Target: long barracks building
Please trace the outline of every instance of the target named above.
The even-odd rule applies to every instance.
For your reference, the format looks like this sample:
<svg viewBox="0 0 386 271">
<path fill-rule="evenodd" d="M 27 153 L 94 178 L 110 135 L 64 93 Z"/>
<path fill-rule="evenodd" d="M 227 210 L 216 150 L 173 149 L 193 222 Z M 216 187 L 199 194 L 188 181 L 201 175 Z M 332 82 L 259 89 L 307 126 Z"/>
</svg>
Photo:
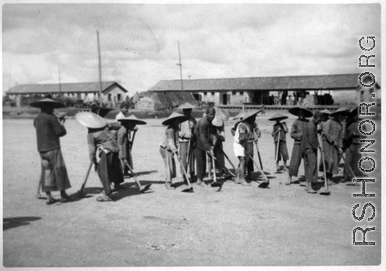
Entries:
<svg viewBox="0 0 386 271">
<path fill-rule="evenodd" d="M 180 92 L 182 91 L 191 93 L 198 102 L 205 103 L 211 102 L 218 106 L 239 105 L 247 104 L 268 105 L 283 104 L 283 98 L 287 105 L 299 104 L 310 105 L 338 105 L 353 104 L 363 101 L 368 101 L 372 93 L 379 90 L 380 86 L 376 83 L 374 88 L 364 88 L 359 85 L 359 74 L 338 74 L 334 75 L 287 76 L 269 77 L 228 78 L 208 79 L 193 79 L 183 80 L 183 91 L 181 88 L 181 80 L 162 80 L 148 90 L 152 92 Z"/>
</svg>

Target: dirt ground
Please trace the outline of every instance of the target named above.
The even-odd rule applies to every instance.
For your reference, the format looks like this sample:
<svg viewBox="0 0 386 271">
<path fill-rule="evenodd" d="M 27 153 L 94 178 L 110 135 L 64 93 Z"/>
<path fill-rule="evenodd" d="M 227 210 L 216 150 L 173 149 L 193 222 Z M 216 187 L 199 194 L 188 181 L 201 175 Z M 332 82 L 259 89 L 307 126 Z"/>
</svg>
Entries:
<svg viewBox="0 0 386 271">
<path fill-rule="evenodd" d="M 274 147 L 271 135 L 272 123 L 267 120 L 274 112 L 268 112 L 256 119 L 263 132 L 259 144 L 264 170 L 271 182 L 268 189 L 257 188 L 262 176 L 256 172 L 249 188 L 238 185 L 227 179 L 220 193 L 210 186 L 203 188 L 194 186 L 194 193 L 180 193 L 187 186 L 181 185 L 175 191 L 165 190 L 163 161 L 159 152 L 159 144 L 165 128 L 161 124 L 162 119 L 147 119 L 148 125 L 140 126 L 133 146 L 134 168 L 143 184 L 152 183 L 151 191 L 139 195 L 133 179 L 126 179 L 124 185 L 126 189 L 120 190 L 113 195 L 114 202 L 100 203 L 95 199 L 102 190 L 97 174 L 92 170 L 86 186 L 87 197 L 79 199 L 77 193 L 83 181 L 89 164 L 86 137 L 87 130 L 69 118 L 65 124 L 68 134 L 60 140 L 72 187 L 67 192 L 75 201 L 63 204 L 46 205 L 45 200 L 35 198 L 40 171 L 40 159 L 37 152 L 35 131 L 31 119 L 3 119 L 3 266 L 8 267 L 91 267 L 230 266 L 349 266 L 358 265 L 373 266 L 381 263 L 381 156 L 380 121 L 376 122 L 377 126 L 375 152 L 376 170 L 371 175 L 377 181 L 366 186 L 366 193 L 376 192 L 376 198 L 354 198 L 352 193 L 361 193 L 361 188 L 340 183 L 330 187 L 331 195 L 307 194 L 301 184 L 284 185 L 287 178 L 287 173 L 274 173 Z M 359 227 L 376 227 L 367 233 L 366 241 L 376 241 L 376 246 L 353 246 L 353 229 Z M 375 218 L 371 221 L 366 220 L 372 215 L 369 207 L 362 221 L 354 220 L 352 211 L 356 203 L 360 205 L 355 215 L 360 216 L 363 205 L 370 201 L 376 208 Z M 233 153 L 230 129 L 234 121 L 228 121 L 226 125 L 226 140 L 224 148 L 233 163 L 237 165 L 237 159 Z M 287 135 L 288 149 L 291 154 L 293 140 Z M 295 118 L 290 114 L 287 123 L 290 128 Z M 342 175 L 341 171 L 333 181 L 338 182 Z M 299 174 L 303 176 L 303 164 Z M 357 240 L 361 240 L 361 234 L 357 234 Z M 59 197 L 58 191 L 54 196 Z"/>
</svg>

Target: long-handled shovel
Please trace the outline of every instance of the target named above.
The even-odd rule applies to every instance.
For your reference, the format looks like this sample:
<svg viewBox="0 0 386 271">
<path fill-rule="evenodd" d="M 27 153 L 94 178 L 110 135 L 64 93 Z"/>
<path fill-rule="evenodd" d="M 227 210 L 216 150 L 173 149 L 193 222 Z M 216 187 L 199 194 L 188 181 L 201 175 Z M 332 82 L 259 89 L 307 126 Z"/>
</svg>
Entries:
<svg viewBox="0 0 386 271">
<path fill-rule="evenodd" d="M 83 192 L 89 176 L 93 163 L 91 162 L 89 166 L 84 180 L 81 186 L 81 189 L 77 192 L 79 197 L 83 197 L 84 196 Z"/>
<path fill-rule="evenodd" d="M 229 172 L 232 176 L 233 177 L 235 177 L 235 174 L 223 164 L 218 161 L 217 158 L 213 156 L 214 160 L 217 161 L 217 162 L 221 167 Z"/>
<path fill-rule="evenodd" d="M 322 161 L 323 165 L 324 179 L 324 190 L 319 193 L 325 195 L 330 195 L 330 192 L 328 188 L 327 177 L 326 171 L 325 158 L 324 154 L 323 143 L 320 137 L 319 140 L 321 142 L 322 142 L 320 146 L 321 152 Z"/>
<path fill-rule="evenodd" d="M 181 168 L 183 169 L 183 173 L 186 179 L 188 184 L 188 188 L 181 191 L 182 192 L 189 193 L 193 193 L 194 191 L 193 192 L 193 187 L 191 186 L 190 181 L 188 177 L 185 169 L 182 164 L 182 162 L 180 158 L 176 153 L 177 160 L 179 161 L 179 163 Z"/>
<path fill-rule="evenodd" d="M 259 150 L 257 142 L 254 142 L 254 144 L 256 148 L 259 161 L 260 166 L 263 171 L 263 166 Z"/>
<path fill-rule="evenodd" d="M 276 164 L 279 158 L 280 141 L 281 132 L 282 131 L 278 130 L 278 136 L 277 149 L 275 153 L 275 162 Z"/>
<path fill-rule="evenodd" d="M 236 173 L 236 168 L 227 155 L 222 149 L 221 151 L 222 153 L 231 165 L 235 171 Z"/>
<path fill-rule="evenodd" d="M 135 176 L 135 174 L 131 168 L 127 161 L 124 161 L 125 165 L 126 165 L 133 176 L 133 178 L 135 181 L 141 193 L 143 193 L 149 189 L 151 185 L 152 184 L 148 184 L 142 187 L 140 183 Z"/>
<path fill-rule="evenodd" d="M 191 157 L 192 159 L 191 154 L 191 148 L 190 150 L 191 139 L 188 140 L 187 156 L 187 170 L 185 171 L 190 172 L 190 169 Z M 191 175 L 190 177 L 192 177 Z"/>
<path fill-rule="evenodd" d="M 216 172 L 215 161 L 216 160 L 215 156 L 208 152 L 208 155 L 211 156 L 212 160 L 212 165 L 213 171 L 214 181 L 211 185 L 211 187 L 218 187 L 220 188 L 216 191 L 218 192 L 222 189 L 223 183 L 224 182 L 217 182 Z"/>
<path fill-rule="evenodd" d="M 347 161 L 343 153 L 342 153 L 341 157 L 342 157 L 345 164 L 346 168 L 348 168 L 354 179 L 358 179 L 357 178 L 354 172 L 350 166 L 351 165 L 347 164 Z M 356 185 L 355 182 L 354 184 L 350 184 L 352 185 Z M 349 183 L 348 185 L 350 185 Z"/>
<path fill-rule="evenodd" d="M 261 174 L 262 174 L 264 181 L 259 184 L 258 187 L 263 188 L 267 188 L 269 185 L 270 181 L 254 160 L 252 156 L 248 153 L 247 153 L 250 158 L 253 162 L 256 167 Z"/>
</svg>

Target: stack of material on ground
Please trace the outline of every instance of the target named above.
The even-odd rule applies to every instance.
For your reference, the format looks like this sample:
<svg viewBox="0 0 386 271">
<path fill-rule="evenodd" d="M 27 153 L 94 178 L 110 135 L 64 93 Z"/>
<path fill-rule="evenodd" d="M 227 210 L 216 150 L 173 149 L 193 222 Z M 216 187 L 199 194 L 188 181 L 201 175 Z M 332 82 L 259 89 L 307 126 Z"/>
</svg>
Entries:
<svg viewBox="0 0 386 271">
<path fill-rule="evenodd" d="M 136 94 L 139 95 L 132 100 L 137 100 L 135 107 L 136 109 L 147 110 L 163 110 L 172 109 L 177 107 L 181 104 L 187 102 L 193 104 L 191 105 L 196 105 L 197 103 L 193 96 L 187 92 L 144 92 Z"/>
</svg>

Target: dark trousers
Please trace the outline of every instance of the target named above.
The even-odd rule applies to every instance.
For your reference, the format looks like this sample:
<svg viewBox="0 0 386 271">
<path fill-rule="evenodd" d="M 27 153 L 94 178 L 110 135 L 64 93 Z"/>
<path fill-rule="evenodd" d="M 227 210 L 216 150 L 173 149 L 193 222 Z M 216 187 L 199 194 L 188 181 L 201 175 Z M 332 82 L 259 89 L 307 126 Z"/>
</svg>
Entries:
<svg viewBox="0 0 386 271">
<path fill-rule="evenodd" d="M 102 184 L 104 190 L 106 195 L 108 195 L 112 192 L 110 187 L 110 183 L 121 184 L 124 180 L 120 162 L 118 157 L 118 153 L 112 152 L 107 154 L 102 151 L 100 156 L 100 160 L 98 164 L 97 172 Z"/>
<path fill-rule="evenodd" d="M 294 143 L 290 162 L 289 173 L 290 176 L 298 176 L 298 173 L 302 158 L 302 156 L 300 144 L 296 143 Z"/>
<path fill-rule="evenodd" d="M 194 150 L 195 158 L 196 156 L 197 174 L 197 178 L 201 180 L 204 178 L 206 170 L 206 151 L 197 148 Z"/>
<path fill-rule="evenodd" d="M 360 154 L 359 150 L 362 146 L 359 144 L 351 144 L 346 150 L 345 152 L 346 160 L 344 168 L 344 177 L 346 181 L 350 181 L 355 177 L 351 174 L 353 170 L 354 174 L 358 177 L 362 175 L 359 169 L 359 161 L 361 157 L 361 152 Z"/>
<path fill-rule="evenodd" d="M 252 140 L 251 142 L 247 142 L 245 152 L 246 150 L 246 155 L 245 157 L 247 174 L 249 175 L 254 171 L 254 167 L 253 160 L 252 161 L 254 154 L 254 144 Z M 249 157 L 251 156 L 252 158 Z"/>
<path fill-rule="evenodd" d="M 306 149 L 304 154 L 303 156 L 305 167 L 305 173 L 306 181 L 309 182 L 317 182 L 318 177 L 317 162 L 317 151 L 315 151 L 311 149 Z"/>
</svg>

